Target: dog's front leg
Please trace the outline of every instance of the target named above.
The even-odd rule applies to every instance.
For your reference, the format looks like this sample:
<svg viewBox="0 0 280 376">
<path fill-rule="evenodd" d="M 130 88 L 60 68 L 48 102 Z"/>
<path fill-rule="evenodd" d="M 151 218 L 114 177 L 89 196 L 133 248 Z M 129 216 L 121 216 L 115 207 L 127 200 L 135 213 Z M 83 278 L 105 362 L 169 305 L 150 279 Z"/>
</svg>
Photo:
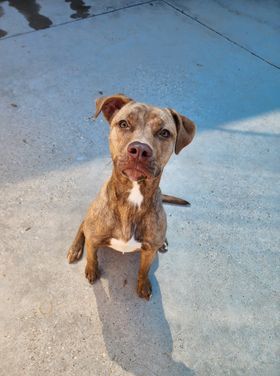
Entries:
<svg viewBox="0 0 280 376">
<path fill-rule="evenodd" d="M 68 249 L 67 258 L 69 263 L 72 263 L 79 260 L 82 256 L 84 247 L 85 238 L 83 230 L 84 222 L 82 222 L 79 228 L 75 238 L 69 250 Z"/>
<path fill-rule="evenodd" d="M 138 275 L 138 279 L 137 292 L 139 296 L 139 297 L 144 298 L 147 300 L 149 300 L 152 294 L 152 288 L 151 283 L 148 277 L 149 270 L 157 252 L 157 249 L 153 249 L 149 248 L 148 249 L 142 248 L 141 251 L 140 267 Z"/>
<path fill-rule="evenodd" d="M 86 239 L 87 262 L 85 270 L 85 275 L 89 282 L 90 283 L 92 284 L 99 278 L 100 274 L 98 267 L 98 265 L 97 252 L 98 248 L 91 239 Z"/>
</svg>

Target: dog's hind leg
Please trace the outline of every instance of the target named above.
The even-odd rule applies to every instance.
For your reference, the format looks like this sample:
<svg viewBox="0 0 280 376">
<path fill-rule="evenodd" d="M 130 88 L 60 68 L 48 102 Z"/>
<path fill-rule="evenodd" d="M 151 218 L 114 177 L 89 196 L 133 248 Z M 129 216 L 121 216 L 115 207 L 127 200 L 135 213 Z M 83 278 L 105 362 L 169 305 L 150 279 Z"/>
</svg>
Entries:
<svg viewBox="0 0 280 376">
<path fill-rule="evenodd" d="M 84 247 L 85 239 L 83 228 L 84 222 L 82 222 L 77 233 L 75 238 L 69 250 L 68 249 L 67 258 L 69 263 L 72 263 L 79 260 L 82 256 Z"/>
<path fill-rule="evenodd" d="M 166 237 L 164 244 L 158 249 L 158 252 L 162 253 L 166 253 L 168 250 L 168 242 Z"/>
</svg>

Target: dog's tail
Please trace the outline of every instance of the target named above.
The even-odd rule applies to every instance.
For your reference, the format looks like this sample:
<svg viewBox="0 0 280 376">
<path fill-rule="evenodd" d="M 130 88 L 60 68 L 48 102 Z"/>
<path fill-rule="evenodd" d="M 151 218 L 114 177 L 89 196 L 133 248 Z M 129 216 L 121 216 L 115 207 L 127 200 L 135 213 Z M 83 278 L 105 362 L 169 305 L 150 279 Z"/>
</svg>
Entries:
<svg viewBox="0 0 280 376">
<path fill-rule="evenodd" d="M 191 204 L 187 201 L 180 198 L 179 198 L 169 195 L 162 194 L 162 201 L 163 203 L 167 203 L 177 205 L 186 206 L 190 206 Z"/>
</svg>

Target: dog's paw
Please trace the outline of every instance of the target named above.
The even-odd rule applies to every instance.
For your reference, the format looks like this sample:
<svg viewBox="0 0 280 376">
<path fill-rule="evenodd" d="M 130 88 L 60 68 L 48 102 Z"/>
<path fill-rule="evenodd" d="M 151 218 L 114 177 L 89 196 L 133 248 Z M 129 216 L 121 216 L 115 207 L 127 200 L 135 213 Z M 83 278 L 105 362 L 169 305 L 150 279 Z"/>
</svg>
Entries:
<svg viewBox="0 0 280 376">
<path fill-rule="evenodd" d="M 158 252 L 162 253 L 166 253 L 168 250 L 168 242 L 166 238 L 165 241 L 163 245 L 158 249 Z"/>
<path fill-rule="evenodd" d="M 68 262 L 71 263 L 72 263 L 79 260 L 82 256 L 83 252 L 83 247 L 76 248 L 72 248 L 72 246 L 68 251 L 67 256 Z"/>
<path fill-rule="evenodd" d="M 149 300 L 152 295 L 152 286 L 150 281 L 148 278 L 144 280 L 139 280 L 138 282 L 137 291 L 138 295 L 140 298 L 144 298 L 147 300 Z"/>
<path fill-rule="evenodd" d="M 85 275 L 91 285 L 92 284 L 100 277 L 100 272 L 98 268 L 99 267 L 94 267 L 86 265 L 85 271 Z"/>
</svg>

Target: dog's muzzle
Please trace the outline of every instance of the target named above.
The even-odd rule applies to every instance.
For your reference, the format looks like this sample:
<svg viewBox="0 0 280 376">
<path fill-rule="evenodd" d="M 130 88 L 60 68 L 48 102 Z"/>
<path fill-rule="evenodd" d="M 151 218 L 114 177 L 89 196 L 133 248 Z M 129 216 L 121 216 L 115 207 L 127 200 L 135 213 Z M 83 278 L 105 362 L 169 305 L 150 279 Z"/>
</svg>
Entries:
<svg viewBox="0 0 280 376">
<path fill-rule="evenodd" d="M 149 145 L 137 141 L 129 144 L 127 148 L 126 158 L 119 163 L 122 173 L 127 176 L 130 180 L 137 181 L 142 180 L 148 178 L 153 178 L 160 174 L 156 172 L 159 170 L 155 168 L 155 164 L 153 156 L 153 151 Z"/>
</svg>

